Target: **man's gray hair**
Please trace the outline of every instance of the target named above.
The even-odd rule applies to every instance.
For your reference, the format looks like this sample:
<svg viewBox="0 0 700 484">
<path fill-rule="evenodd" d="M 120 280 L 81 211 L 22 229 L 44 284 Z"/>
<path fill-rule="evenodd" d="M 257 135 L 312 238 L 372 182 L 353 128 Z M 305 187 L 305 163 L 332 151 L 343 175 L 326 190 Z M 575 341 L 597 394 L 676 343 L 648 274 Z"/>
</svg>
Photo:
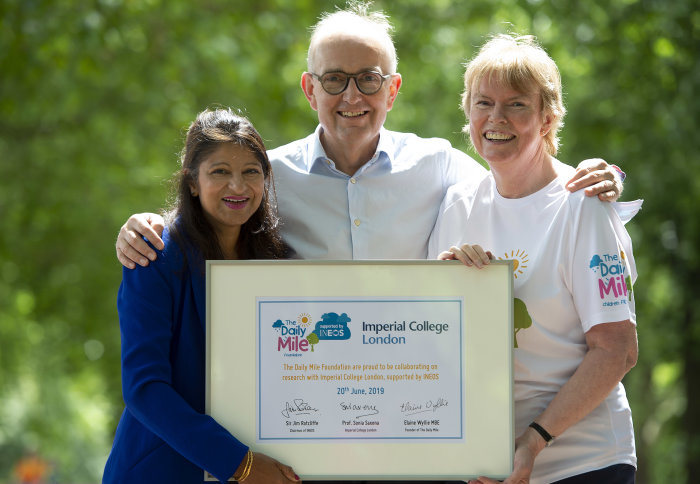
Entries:
<svg viewBox="0 0 700 484">
<path fill-rule="evenodd" d="M 394 44 L 391 35 L 393 28 L 387 15 L 380 11 L 370 11 L 371 2 L 350 0 L 345 9 L 339 9 L 334 12 L 327 12 L 321 15 L 320 19 L 311 29 L 311 38 L 307 58 L 307 68 L 309 72 L 313 72 L 315 47 L 319 39 L 334 33 L 343 33 L 360 34 L 367 37 L 374 36 L 383 43 L 389 60 L 389 72 L 383 74 L 396 73 L 398 61 Z"/>
</svg>

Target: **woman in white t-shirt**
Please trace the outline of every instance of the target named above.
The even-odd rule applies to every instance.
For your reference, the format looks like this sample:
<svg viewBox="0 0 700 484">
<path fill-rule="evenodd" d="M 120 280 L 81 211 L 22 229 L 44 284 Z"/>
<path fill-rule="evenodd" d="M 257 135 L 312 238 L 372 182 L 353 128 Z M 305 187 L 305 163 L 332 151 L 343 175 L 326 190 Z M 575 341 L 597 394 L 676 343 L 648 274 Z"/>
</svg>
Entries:
<svg viewBox="0 0 700 484">
<path fill-rule="evenodd" d="M 492 170 L 484 180 L 455 186 L 446 195 L 430 243 L 430 255 L 445 259 L 457 259 L 480 268 L 494 258 L 514 260 L 515 392 L 516 433 L 514 471 L 505 482 L 634 483 L 636 460 L 631 414 L 621 379 L 637 362 L 636 322 L 632 284 L 636 277 L 631 241 L 614 206 L 579 192 L 570 193 L 565 185 L 574 170 L 554 158 L 558 147 L 557 133 L 564 115 L 560 75 L 555 63 L 531 36 L 500 35 L 487 42 L 466 68 L 463 104 L 473 145 Z M 498 482 L 483 476 L 477 481 L 486 484 Z"/>
</svg>

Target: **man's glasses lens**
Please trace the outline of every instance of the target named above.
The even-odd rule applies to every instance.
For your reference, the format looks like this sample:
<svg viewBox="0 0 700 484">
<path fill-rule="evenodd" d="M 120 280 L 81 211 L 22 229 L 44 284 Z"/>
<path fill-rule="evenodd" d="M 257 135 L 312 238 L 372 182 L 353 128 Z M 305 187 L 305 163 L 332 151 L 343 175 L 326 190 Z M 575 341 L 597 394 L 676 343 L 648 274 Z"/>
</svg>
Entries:
<svg viewBox="0 0 700 484">
<path fill-rule="evenodd" d="M 324 90 L 330 94 L 341 94 L 347 87 L 351 78 L 354 78 L 358 89 L 364 94 L 373 94 L 379 91 L 385 79 L 391 76 L 389 75 L 383 76 L 376 72 L 365 72 L 354 75 L 339 72 L 334 73 L 327 73 L 320 77 L 320 81 Z"/>
</svg>

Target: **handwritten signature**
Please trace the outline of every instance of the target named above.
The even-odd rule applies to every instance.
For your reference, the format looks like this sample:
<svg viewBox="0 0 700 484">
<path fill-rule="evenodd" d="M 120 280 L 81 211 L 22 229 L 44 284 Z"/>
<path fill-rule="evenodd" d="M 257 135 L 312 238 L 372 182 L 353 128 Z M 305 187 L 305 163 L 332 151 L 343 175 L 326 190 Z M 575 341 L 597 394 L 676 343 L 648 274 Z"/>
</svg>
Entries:
<svg viewBox="0 0 700 484">
<path fill-rule="evenodd" d="M 353 404 L 342 402 L 340 403 L 341 410 L 345 411 L 349 411 L 360 412 L 361 414 L 355 416 L 355 418 L 359 418 L 374 415 L 379 414 L 379 409 L 377 409 L 376 404 Z"/>
<path fill-rule="evenodd" d="M 440 397 L 434 400 L 432 399 L 420 403 L 412 402 L 405 402 L 400 405 L 400 411 L 406 415 L 413 415 L 428 412 L 434 412 L 443 407 L 447 407 L 448 403 L 447 399 Z"/>
<path fill-rule="evenodd" d="M 285 408 L 280 412 L 285 418 L 289 418 L 292 415 L 306 415 L 318 412 L 318 409 L 312 407 L 309 403 L 304 401 L 304 399 L 299 398 L 294 400 L 291 402 L 285 402 Z"/>
</svg>

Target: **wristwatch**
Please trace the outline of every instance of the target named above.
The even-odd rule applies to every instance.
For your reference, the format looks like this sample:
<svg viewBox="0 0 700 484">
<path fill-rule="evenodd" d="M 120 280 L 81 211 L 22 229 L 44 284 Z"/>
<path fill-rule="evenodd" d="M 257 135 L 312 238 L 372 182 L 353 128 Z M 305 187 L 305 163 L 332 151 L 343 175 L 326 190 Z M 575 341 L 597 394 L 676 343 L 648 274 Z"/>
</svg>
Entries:
<svg viewBox="0 0 700 484">
<path fill-rule="evenodd" d="M 529 424 L 529 427 L 532 428 L 539 433 L 541 437 L 545 440 L 547 448 L 554 443 L 555 437 L 553 436 L 537 423 L 533 421 L 533 422 Z"/>
</svg>

